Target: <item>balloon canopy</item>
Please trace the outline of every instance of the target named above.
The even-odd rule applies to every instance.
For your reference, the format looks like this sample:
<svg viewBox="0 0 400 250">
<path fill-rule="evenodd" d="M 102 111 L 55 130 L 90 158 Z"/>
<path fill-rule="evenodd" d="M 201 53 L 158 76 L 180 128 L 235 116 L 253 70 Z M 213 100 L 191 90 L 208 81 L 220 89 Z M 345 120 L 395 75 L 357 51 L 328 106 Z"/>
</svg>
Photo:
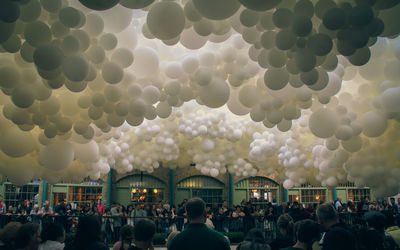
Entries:
<svg viewBox="0 0 400 250">
<path fill-rule="evenodd" d="M 1 0 L 0 7 L 0 172 L 19 185 L 36 178 L 53 181 L 73 180 L 78 182 L 87 177 L 96 178 L 112 169 L 122 174 L 138 170 L 151 172 L 160 167 L 166 168 L 187 167 L 193 164 L 203 174 L 215 177 L 228 172 L 236 176 L 255 176 L 260 171 L 276 175 L 285 188 L 311 183 L 331 187 L 351 181 L 358 186 L 369 186 L 377 196 L 388 196 L 400 192 L 400 159 L 399 155 L 400 125 L 400 54 L 399 3 L 382 1 L 322 0 L 309 1 L 211 0 L 158 0 L 140 1 L 118 0 Z"/>
</svg>

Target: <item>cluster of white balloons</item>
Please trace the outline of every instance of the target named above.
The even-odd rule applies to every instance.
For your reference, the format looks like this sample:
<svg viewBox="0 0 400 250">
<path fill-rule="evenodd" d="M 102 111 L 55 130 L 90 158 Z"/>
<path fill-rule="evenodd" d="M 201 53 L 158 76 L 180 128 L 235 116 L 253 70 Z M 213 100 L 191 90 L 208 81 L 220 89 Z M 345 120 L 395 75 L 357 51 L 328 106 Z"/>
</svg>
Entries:
<svg viewBox="0 0 400 250">
<path fill-rule="evenodd" d="M 348 181 L 354 182 L 359 186 L 368 185 L 380 195 L 392 195 L 400 190 L 397 184 L 399 163 L 394 152 L 398 138 L 395 128 L 400 120 L 400 48 L 398 18 L 400 4 L 393 0 L 362 1 L 304 0 L 281 1 L 219 0 L 159 0 L 141 1 L 119 0 L 102 1 L 92 0 L 2 0 L 0 4 L 0 22 L 0 171 L 16 184 L 23 184 L 34 178 L 42 178 L 52 183 L 63 181 L 79 182 L 86 177 L 97 179 L 113 168 L 122 175 L 136 170 L 152 172 L 159 167 L 176 168 L 194 165 L 201 173 L 216 176 L 229 172 L 237 176 L 254 176 L 261 170 L 268 174 L 275 173 L 286 188 L 308 183 L 332 186 Z M 388 150 L 380 151 L 378 144 L 383 142 Z M 383 177 L 386 184 L 383 188 L 377 184 Z"/>
</svg>

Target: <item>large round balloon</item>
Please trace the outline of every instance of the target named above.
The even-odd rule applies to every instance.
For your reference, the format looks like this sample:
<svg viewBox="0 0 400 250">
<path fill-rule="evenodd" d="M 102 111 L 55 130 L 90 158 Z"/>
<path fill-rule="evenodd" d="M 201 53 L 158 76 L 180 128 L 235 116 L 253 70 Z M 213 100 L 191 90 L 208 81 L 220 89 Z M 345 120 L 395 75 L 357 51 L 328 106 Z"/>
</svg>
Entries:
<svg viewBox="0 0 400 250">
<path fill-rule="evenodd" d="M 148 6 L 154 2 L 154 0 L 120 0 L 120 5 L 121 5 L 127 8 L 134 9 L 140 9 L 144 8 Z"/>
<path fill-rule="evenodd" d="M 73 147 L 69 142 L 60 140 L 56 140 L 51 142 L 47 145 L 42 147 L 40 150 L 40 163 L 45 167 L 51 170 L 61 170 L 67 168 L 71 164 L 74 159 L 74 151 Z"/>
<path fill-rule="evenodd" d="M 202 102 L 207 106 L 213 108 L 217 108 L 223 106 L 229 99 L 230 94 L 230 90 L 229 86 L 223 79 L 219 78 L 213 78 L 209 84 L 205 86 L 201 87 L 200 91 L 199 92 L 199 96 Z"/>
<path fill-rule="evenodd" d="M 1 137 L 0 144 L 0 149 L 6 154 L 11 157 L 21 157 L 33 151 L 35 144 L 33 137 L 30 132 L 26 132 L 22 131 L 17 127 L 11 127 L 4 131 Z"/>
<path fill-rule="evenodd" d="M 150 32 L 157 38 L 161 40 L 169 40 L 179 36 L 183 29 L 185 25 L 185 18 L 184 13 L 182 7 L 178 4 L 174 2 L 165 1 L 156 4 L 152 6 L 147 16 L 147 26 Z"/>
<path fill-rule="evenodd" d="M 263 0 L 239 0 L 241 4 L 243 4 L 246 8 L 257 11 L 264 11 L 269 10 L 277 6 L 282 0 L 267 0 L 269 1 Z"/>
<path fill-rule="evenodd" d="M 222 20 L 230 17 L 236 13 L 236 12 L 240 7 L 241 6 L 239 1 L 235 0 L 217 0 L 219 1 L 211 0 L 193 0 L 194 5 L 200 14 L 205 17 L 212 20 Z"/>
<path fill-rule="evenodd" d="M 106 10 L 111 8 L 116 5 L 121 1 L 119 0 L 79 0 L 79 2 L 88 8 L 93 10 L 97 10 L 101 11 L 102 10 Z"/>
<path fill-rule="evenodd" d="M 324 108 L 320 108 L 312 113 L 309 120 L 309 127 L 312 133 L 316 136 L 322 138 L 328 138 L 334 135 L 335 132 L 338 125 L 338 120 L 335 112 L 329 109 Z"/>
</svg>

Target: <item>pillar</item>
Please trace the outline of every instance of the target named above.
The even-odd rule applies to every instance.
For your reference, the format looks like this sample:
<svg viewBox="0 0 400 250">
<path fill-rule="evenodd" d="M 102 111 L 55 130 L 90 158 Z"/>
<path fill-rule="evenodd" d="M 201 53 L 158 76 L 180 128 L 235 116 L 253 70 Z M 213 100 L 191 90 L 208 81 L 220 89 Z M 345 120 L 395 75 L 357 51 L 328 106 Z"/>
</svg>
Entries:
<svg viewBox="0 0 400 250">
<path fill-rule="evenodd" d="M 45 181 L 43 181 L 43 187 L 42 194 L 41 206 L 42 208 L 43 204 L 47 199 L 48 201 L 48 183 Z"/>
<path fill-rule="evenodd" d="M 288 202 L 288 190 L 282 186 L 283 192 L 282 202 Z"/>
<path fill-rule="evenodd" d="M 171 169 L 169 172 L 169 188 L 170 193 L 169 197 L 170 201 L 169 201 L 171 205 L 174 204 L 175 204 L 175 170 Z"/>
<path fill-rule="evenodd" d="M 109 208 L 111 207 L 112 193 L 112 171 L 113 171 L 111 168 L 108 174 L 107 183 L 107 194 L 106 203 L 106 207 Z"/>
<path fill-rule="evenodd" d="M 228 173 L 229 181 L 229 204 L 230 206 L 234 205 L 234 190 L 233 175 L 230 173 Z"/>
<path fill-rule="evenodd" d="M 333 201 L 337 200 L 337 191 L 336 187 L 333 187 L 331 191 L 332 191 L 332 197 Z"/>
</svg>

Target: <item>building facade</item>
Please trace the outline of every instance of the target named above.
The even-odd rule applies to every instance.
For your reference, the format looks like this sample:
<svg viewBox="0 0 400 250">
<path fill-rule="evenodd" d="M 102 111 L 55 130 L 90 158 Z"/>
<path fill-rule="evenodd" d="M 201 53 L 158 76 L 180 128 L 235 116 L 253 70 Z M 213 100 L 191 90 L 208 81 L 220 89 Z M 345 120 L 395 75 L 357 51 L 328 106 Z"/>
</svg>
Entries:
<svg viewBox="0 0 400 250">
<path fill-rule="evenodd" d="M 4 202 L 8 205 L 16 206 L 22 200 L 32 200 L 40 205 L 47 199 L 53 208 L 60 199 L 75 205 L 84 204 L 99 199 L 108 206 L 114 203 L 119 203 L 125 206 L 134 202 L 151 203 L 156 203 L 162 200 L 167 200 L 172 204 L 178 205 L 185 199 L 189 199 L 193 197 L 201 197 L 209 204 L 215 203 L 220 204 L 225 200 L 232 205 L 240 204 L 244 200 L 250 200 L 261 205 L 268 202 L 274 202 L 281 203 L 282 201 L 297 202 L 307 205 L 317 204 L 323 201 L 333 201 L 340 197 L 344 203 L 349 200 L 357 202 L 364 197 L 373 198 L 369 188 L 356 188 L 353 183 L 347 183 L 331 189 L 319 186 L 304 185 L 285 190 L 276 175 L 265 175 L 261 170 L 255 177 L 235 177 L 230 174 L 221 175 L 214 177 L 203 175 L 194 166 L 187 169 L 177 169 L 173 170 L 162 168 L 157 169 L 152 173 L 135 172 L 121 175 L 112 170 L 108 175 L 97 181 L 89 181 L 78 184 L 66 183 L 49 184 L 44 181 L 37 180 L 20 187 L 16 186 L 4 179 L 0 186 L 0 193 L 4 198 Z"/>
</svg>

